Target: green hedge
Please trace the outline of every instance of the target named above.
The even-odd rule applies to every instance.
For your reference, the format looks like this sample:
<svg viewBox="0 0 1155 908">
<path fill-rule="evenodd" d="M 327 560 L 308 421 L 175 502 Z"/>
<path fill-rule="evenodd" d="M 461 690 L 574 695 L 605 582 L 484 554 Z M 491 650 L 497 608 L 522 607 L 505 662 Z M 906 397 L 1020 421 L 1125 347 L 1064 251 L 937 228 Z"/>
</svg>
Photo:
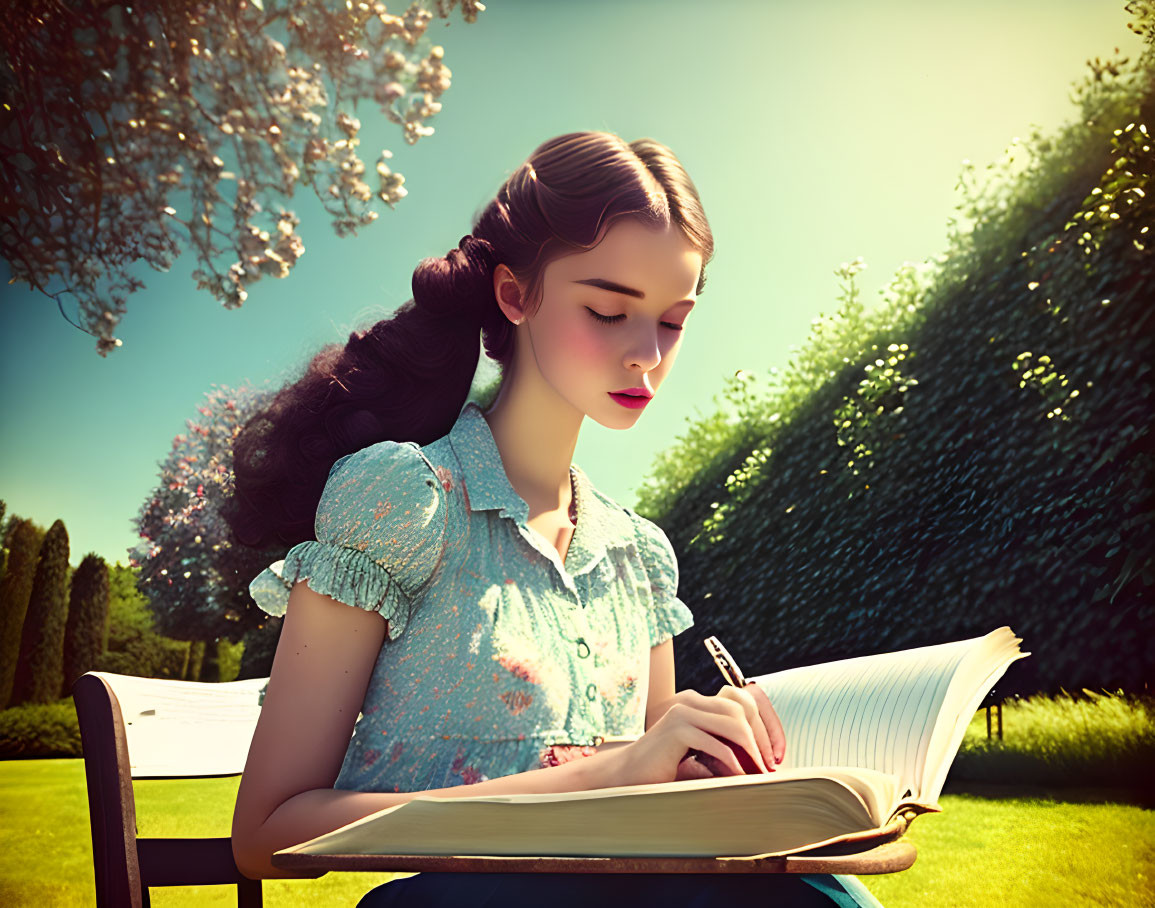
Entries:
<svg viewBox="0 0 1155 908">
<path fill-rule="evenodd" d="M 819 320 L 809 346 L 762 393 L 741 375 L 726 385 L 726 409 L 702 421 L 660 459 L 637 507 L 665 528 L 680 556 L 680 594 L 695 614 L 696 626 L 676 640 L 679 683 L 712 693 L 718 681 L 700 639 L 717 633 L 749 674 L 977 636 L 1007 623 L 1033 656 L 1012 665 L 995 696 L 1073 688 L 1145 690 L 1155 663 L 1155 396 L 1153 392 L 1155 264 L 1148 225 L 1155 223 L 1155 67 L 1150 46 L 1132 79 L 1092 85 L 1080 118 L 1053 140 L 1036 135 L 1012 151 L 1034 162 L 969 212 L 976 226 L 956 234 L 936 273 L 899 272 L 885 305 L 864 313 L 853 284 L 857 263 L 840 270 L 848 285 L 835 317 Z"/>
<path fill-rule="evenodd" d="M 25 704 L 0 711 L 0 758 L 33 757 L 82 757 L 82 749 L 78 721 L 73 701 L 69 698 L 48 704 Z"/>
</svg>

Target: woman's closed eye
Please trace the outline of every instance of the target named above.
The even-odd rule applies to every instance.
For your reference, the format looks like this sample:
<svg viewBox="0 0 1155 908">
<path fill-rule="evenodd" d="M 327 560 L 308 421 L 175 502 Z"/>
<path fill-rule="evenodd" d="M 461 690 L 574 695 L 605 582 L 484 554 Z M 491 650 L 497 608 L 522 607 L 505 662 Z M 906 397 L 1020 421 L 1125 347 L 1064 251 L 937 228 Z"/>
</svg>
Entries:
<svg viewBox="0 0 1155 908">
<path fill-rule="evenodd" d="M 588 307 L 585 307 L 592 317 L 602 323 L 607 324 L 616 323 L 626 318 L 625 314 L 620 314 L 612 316 L 606 316 Z M 677 323 L 661 322 L 662 325 L 672 330 L 679 331 L 683 330 L 683 326 Z"/>
</svg>

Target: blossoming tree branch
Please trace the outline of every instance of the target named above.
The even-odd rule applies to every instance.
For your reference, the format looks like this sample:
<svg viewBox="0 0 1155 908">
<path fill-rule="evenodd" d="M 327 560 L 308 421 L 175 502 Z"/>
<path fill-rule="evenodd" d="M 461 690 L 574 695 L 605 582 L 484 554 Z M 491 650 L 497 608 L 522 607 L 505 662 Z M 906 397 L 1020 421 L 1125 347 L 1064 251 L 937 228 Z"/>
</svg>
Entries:
<svg viewBox="0 0 1155 908">
<path fill-rule="evenodd" d="M 102 357 L 123 343 L 113 333 L 126 312 L 127 296 L 145 286 L 130 270 L 140 260 L 163 272 L 190 246 L 198 259 L 192 277 L 227 308 L 240 307 L 253 283 L 266 276 L 285 278 L 306 249 L 296 231 L 300 218 L 279 203 L 302 184 L 316 192 L 340 237 L 377 220 L 381 204 L 391 208 L 406 195 L 403 176 L 388 167 L 391 150 L 381 149 L 371 178 L 359 153 L 360 121 L 350 113 L 360 99 L 372 99 L 410 146 L 435 131 L 427 122 L 442 109 L 439 99 L 451 83 L 442 48 L 425 35 L 434 16 L 447 20 L 456 6 L 468 24 L 486 7 L 474 0 L 415 0 L 398 16 L 376 0 L 31 0 L 9 6 L 0 22 L 0 252 L 11 266 L 11 283 L 20 281 L 54 299 L 63 317 L 95 338 Z M 66 296 L 76 299 L 76 321 L 65 310 Z"/>
</svg>

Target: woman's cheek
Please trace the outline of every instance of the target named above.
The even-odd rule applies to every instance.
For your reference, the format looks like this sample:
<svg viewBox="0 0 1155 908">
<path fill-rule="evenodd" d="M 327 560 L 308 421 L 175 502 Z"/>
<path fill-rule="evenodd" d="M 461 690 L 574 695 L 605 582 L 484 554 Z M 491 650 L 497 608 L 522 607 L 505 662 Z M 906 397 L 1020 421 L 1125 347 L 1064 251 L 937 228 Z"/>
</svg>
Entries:
<svg viewBox="0 0 1155 908">
<path fill-rule="evenodd" d="M 558 320 L 549 326 L 548 345 L 543 348 L 541 341 L 545 339 L 540 334 L 535 338 L 539 364 L 546 378 L 559 389 L 588 387 L 595 374 L 590 371 L 604 361 L 609 345 L 604 333 L 597 330 L 601 326 L 585 324 L 588 319 Z"/>
<path fill-rule="evenodd" d="M 599 331 L 596 326 L 573 326 L 569 347 L 576 359 L 583 363 L 600 360 L 606 356 L 610 347 L 604 330 Z"/>
</svg>

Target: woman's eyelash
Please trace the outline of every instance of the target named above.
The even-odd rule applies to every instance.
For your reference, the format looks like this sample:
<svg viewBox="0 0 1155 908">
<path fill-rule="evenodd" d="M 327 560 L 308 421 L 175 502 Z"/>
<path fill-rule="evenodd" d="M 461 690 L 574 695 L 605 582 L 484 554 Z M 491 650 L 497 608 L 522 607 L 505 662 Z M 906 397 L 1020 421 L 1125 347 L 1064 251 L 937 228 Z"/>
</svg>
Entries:
<svg viewBox="0 0 1155 908">
<path fill-rule="evenodd" d="M 624 314 L 613 316 L 606 316 L 593 310 L 586 306 L 587 311 L 597 320 L 604 323 L 613 323 L 625 318 Z"/>
<path fill-rule="evenodd" d="M 612 316 L 606 316 L 593 310 L 588 307 L 585 307 L 590 314 L 601 323 L 615 323 L 625 318 L 624 314 Z M 662 322 L 664 326 L 673 330 L 680 331 L 684 329 L 680 324 Z"/>
</svg>

